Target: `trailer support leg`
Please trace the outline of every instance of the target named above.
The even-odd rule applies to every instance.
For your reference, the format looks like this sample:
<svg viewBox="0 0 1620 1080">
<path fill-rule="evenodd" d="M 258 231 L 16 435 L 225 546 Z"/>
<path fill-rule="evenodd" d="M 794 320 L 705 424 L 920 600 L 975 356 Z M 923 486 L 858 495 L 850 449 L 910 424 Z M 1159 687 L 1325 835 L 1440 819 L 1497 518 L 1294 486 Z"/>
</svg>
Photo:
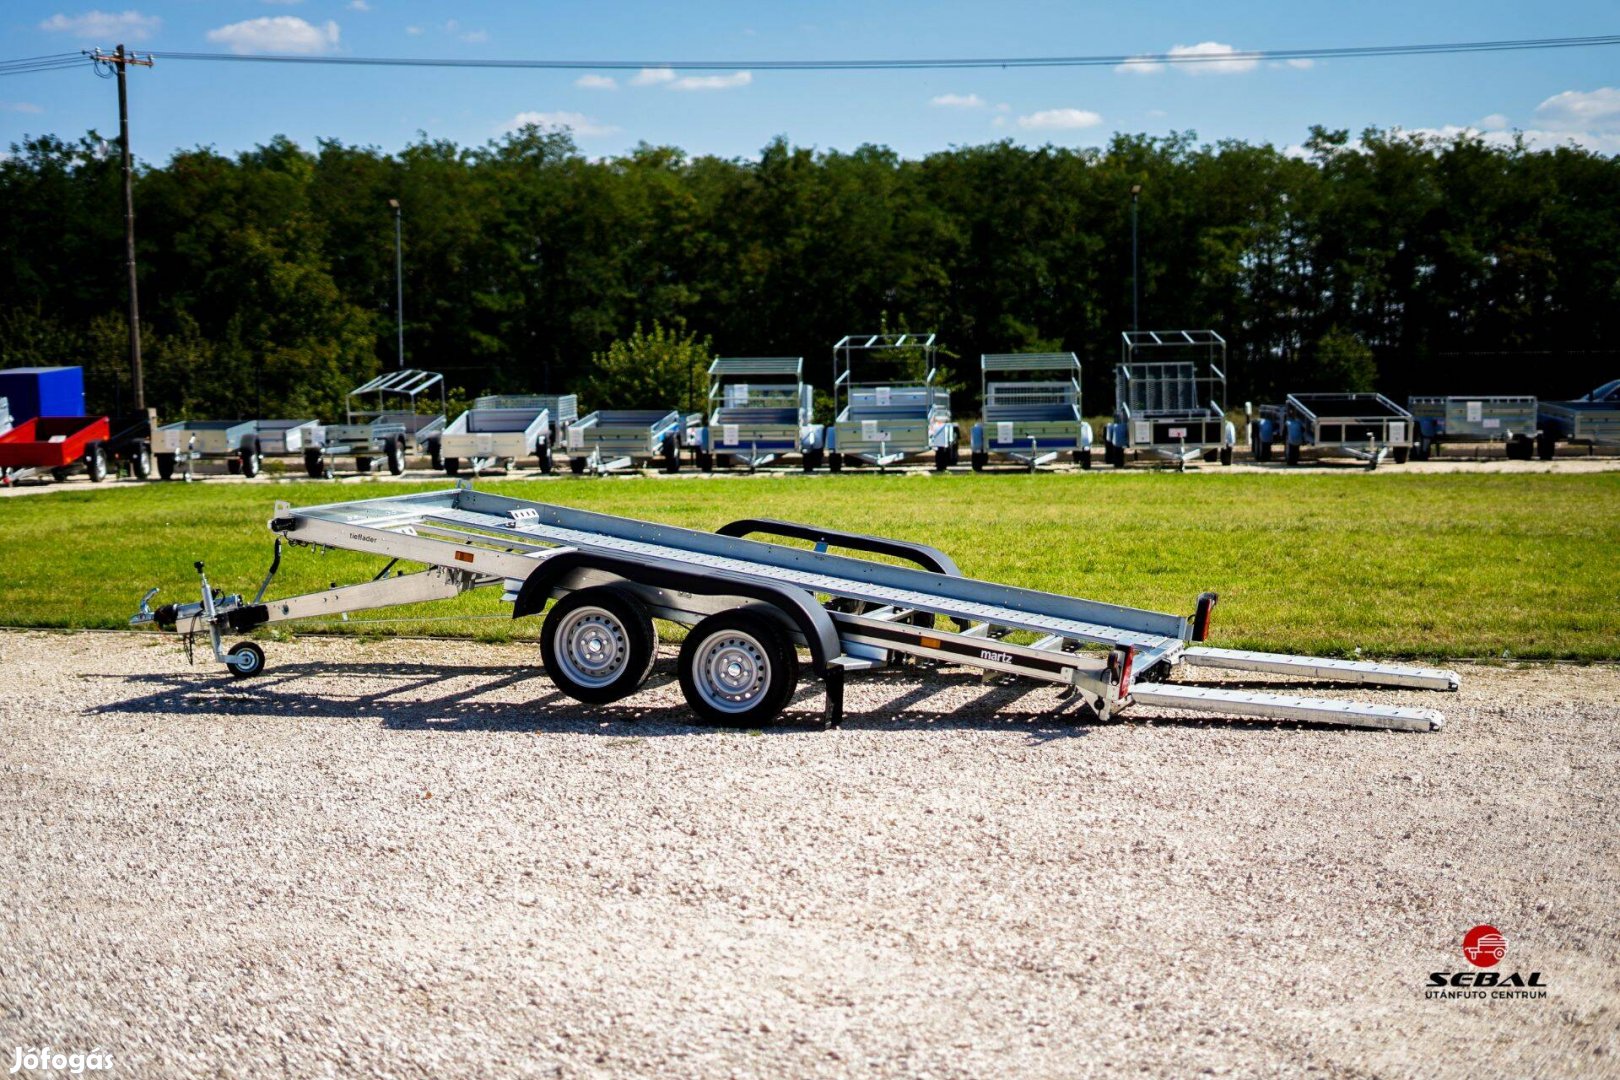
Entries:
<svg viewBox="0 0 1620 1080">
<path fill-rule="evenodd" d="M 830 665 L 824 677 L 825 705 L 823 728 L 831 728 L 840 726 L 843 718 L 844 696 L 844 670 L 840 667 Z"/>
</svg>

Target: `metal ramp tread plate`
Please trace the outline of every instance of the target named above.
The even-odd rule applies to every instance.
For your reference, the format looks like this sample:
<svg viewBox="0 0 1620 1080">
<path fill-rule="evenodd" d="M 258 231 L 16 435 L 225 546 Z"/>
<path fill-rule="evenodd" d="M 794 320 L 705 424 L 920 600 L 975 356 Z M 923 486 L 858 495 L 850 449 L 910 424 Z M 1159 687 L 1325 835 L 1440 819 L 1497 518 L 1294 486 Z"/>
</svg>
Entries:
<svg viewBox="0 0 1620 1080">
<path fill-rule="evenodd" d="M 1233 716 L 1282 719 L 1382 729 L 1423 732 L 1439 731 L 1444 722 L 1443 715 L 1434 710 L 1206 687 L 1148 683 L 1137 683 L 1131 688 L 1130 696 L 1137 705 L 1148 705 Z"/>
<path fill-rule="evenodd" d="M 998 605 L 950 599 L 913 590 L 849 580 L 838 576 L 757 564 L 746 560 L 692 552 L 678 548 L 546 525 L 514 525 L 510 519 L 471 511 L 437 508 L 418 512 L 424 520 L 471 526 L 505 534 L 517 533 L 562 546 L 627 554 L 641 558 L 666 560 L 793 584 L 813 593 L 825 593 L 988 622 L 995 625 L 1110 645 L 1130 645 L 1144 651 L 1136 662 L 1148 665 L 1181 645 L 1178 639 L 1023 611 Z"/>
<path fill-rule="evenodd" d="M 1456 691 L 1461 683 L 1457 672 L 1448 670 L 1240 650 L 1190 646 L 1181 653 L 1181 660 L 1198 667 L 1267 672 L 1351 683 Z"/>
</svg>

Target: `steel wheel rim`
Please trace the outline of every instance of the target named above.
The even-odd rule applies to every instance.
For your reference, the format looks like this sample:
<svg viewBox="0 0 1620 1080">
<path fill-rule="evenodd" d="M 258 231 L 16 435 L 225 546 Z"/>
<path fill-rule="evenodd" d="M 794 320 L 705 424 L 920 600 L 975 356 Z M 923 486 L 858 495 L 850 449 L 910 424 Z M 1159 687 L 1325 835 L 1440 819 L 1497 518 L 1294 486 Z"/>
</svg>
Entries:
<svg viewBox="0 0 1620 1080">
<path fill-rule="evenodd" d="M 705 703 L 719 712 L 734 714 L 746 712 L 762 699 L 770 684 L 771 666 L 765 650 L 757 639 L 741 631 L 729 630 L 712 634 L 699 645 L 693 667 L 695 689 Z"/>
<path fill-rule="evenodd" d="M 570 680 L 583 687 L 598 688 L 609 686 L 619 678 L 628 664 L 630 650 L 626 628 L 611 612 L 599 607 L 585 606 L 570 612 L 565 616 L 556 636 L 556 661 Z"/>
</svg>

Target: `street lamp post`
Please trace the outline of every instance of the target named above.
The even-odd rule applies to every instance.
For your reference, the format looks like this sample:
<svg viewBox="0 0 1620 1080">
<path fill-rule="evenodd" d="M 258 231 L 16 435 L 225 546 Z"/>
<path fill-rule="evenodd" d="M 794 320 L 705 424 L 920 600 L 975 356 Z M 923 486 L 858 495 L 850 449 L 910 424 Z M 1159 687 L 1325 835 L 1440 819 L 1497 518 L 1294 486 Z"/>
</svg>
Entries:
<svg viewBox="0 0 1620 1080">
<path fill-rule="evenodd" d="M 401 203 L 398 199 L 392 198 L 387 201 L 394 212 L 396 259 L 396 297 L 397 367 L 404 369 L 403 307 Z"/>
<path fill-rule="evenodd" d="M 1133 184 L 1130 189 L 1131 201 L 1132 273 L 1132 332 L 1139 331 L 1138 243 L 1138 199 L 1143 186 L 1139 184 Z"/>
</svg>

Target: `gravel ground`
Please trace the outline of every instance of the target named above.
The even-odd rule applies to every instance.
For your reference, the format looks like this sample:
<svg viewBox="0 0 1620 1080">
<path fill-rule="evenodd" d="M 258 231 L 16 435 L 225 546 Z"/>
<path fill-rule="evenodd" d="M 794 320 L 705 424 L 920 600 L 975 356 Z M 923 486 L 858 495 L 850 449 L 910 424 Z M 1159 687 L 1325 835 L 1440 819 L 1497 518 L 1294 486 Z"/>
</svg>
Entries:
<svg viewBox="0 0 1620 1080">
<path fill-rule="evenodd" d="M 893 672 L 854 681 L 842 730 L 809 731 L 822 699 L 807 682 L 781 726 L 753 736 L 687 726 L 667 647 L 650 688 L 623 705 L 588 709 L 556 696 L 528 646 L 309 638 L 270 644 L 266 676 L 235 683 L 211 663 L 188 669 L 175 640 L 152 635 L 0 633 L 0 802 L 9 886 L 0 945 L 0 1070 L 20 1045 L 112 1053 L 110 1076 L 1058 1076 L 1129 1072 L 1151 1075 L 1619 1075 L 1620 962 L 1620 670 L 1610 667 L 1468 668 L 1460 695 L 1390 694 L 1445 709 L 1449 725 L 1435 736 L 1185 719 L 1152 710 L 1108 724 L 1030 684 L 982 685 L 962 669 Z M 1427 973 L 1463 970 L 1462 934 L 1488 921 L 1509 940 L 1501 971 L 1541 972 L 1542 1000 L 1426 1000 Z"/>
</svg>

